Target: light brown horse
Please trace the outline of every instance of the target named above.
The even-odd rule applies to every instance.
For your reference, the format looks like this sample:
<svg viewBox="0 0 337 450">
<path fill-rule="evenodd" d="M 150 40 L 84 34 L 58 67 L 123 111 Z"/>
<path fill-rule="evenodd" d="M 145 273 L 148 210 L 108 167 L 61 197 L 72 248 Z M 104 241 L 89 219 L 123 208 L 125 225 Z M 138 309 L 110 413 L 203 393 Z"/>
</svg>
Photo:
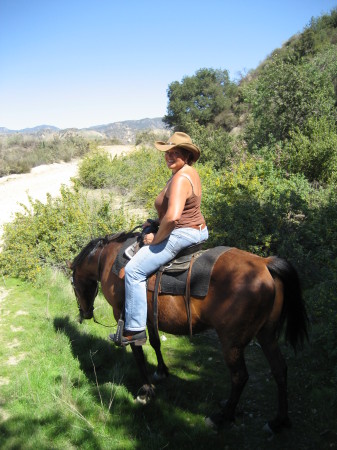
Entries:
<svg viewBox="0 0 337 450">
<path fill-rule="evenodd" d="M 297 273 L 290 263 L 277 257 L 263 258 L 233 247 L 218 258 L 212 270 L 208 293 L 203 299 L 191 297 L 191 305 L 193 332 L 197 333 L 207 329 L 214 328 L 220 340 L 224 358 L 231 375 L 231 389 L 228 400 L 222 403 L 222 411 L 207 418 L 210 423 L 218 426 L 225 420 L 234 420 L 235 410 L 248 377 L 244 356 L 244 349 L 252 339 L 256 337 L 269 363 L 278 388 L 278 409 L 276 418 L 268 422 L 269 428 L 274 432 L 291 425 L 288 415 L 287 390 L 287 367 L 278 344 L 278 339 L 284 324 L 286 324 L 285 336 L 294 349 L 307 338 L 307 317 Z M 118 320 L 124 309 L 124 281 L 117 277 L 111 270 L 119 250 L 130 234 L 120 233 L 111 237 L 99 238 L 88 243 L 70 265 L 73 272 L 72 280 L 80 313 L 80 320 L 93 318 L 94 301 L 98 291 L 98 281 L 106 299 L 112 307 L 114 316 Z M 158 301 L 158 322 L 160 330 L 175 335 L 189 335 L 189 328 L 185 304 L 183 296 L 160 294 Z M 156 353 L 158 364 L 155 375 L 157 379 L 168 376 L 168 370 L 164 362 L 160 349 L 160 342 L 155 332 L 153 314 L 152 293 L 148 293 L 148 320 L 147 324 L 150 343 Z M 132 349 L 142 377 L 142 398 L 145 402 L 154 396 L 154 389 L 147 373 L 143 349 L 132 345 Z"/>
</svg>

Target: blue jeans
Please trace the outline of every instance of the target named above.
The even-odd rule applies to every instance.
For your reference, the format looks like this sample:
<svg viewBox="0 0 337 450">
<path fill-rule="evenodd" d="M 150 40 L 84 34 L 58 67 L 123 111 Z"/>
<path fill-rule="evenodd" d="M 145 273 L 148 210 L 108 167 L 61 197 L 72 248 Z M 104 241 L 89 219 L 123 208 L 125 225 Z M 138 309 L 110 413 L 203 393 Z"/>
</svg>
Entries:
<svg viewBox="0 0 337 450">
<path fill-rule="evenodd" d="M 199 230 L 192 228 L 184 228 L 174 229 L 171 233 L 168 238 L 156 245 L 147 245 L 142 247 L 128 263 L 125 268 L 125 328 L 130 331 L 141 331 L 146 328 L 147 314 L 147 305 L 146 282 L 147 278 L 161 267 L 172 259 L 183 249 L 191 245 L 207 240 L 208 236 L 208 230 L 206 226 L 203 230 Z"/>
</svg>

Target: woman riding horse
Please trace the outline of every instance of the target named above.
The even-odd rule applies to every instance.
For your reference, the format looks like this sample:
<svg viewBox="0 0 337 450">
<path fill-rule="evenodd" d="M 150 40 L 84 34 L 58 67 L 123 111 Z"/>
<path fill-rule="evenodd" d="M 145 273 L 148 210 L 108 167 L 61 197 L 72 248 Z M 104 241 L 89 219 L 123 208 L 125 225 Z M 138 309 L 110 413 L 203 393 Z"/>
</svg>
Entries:
<svg viewBox="0 0 337 450">
<path fill-rule="evenodd" d="M 72 282 L 77 300 L 81 320 L 93 318 L 95 297 L 100 282 L 102 293 L 112 307 L 114 317 L 118 320 L 123 312 L 125 297 L 126 331 L 122 339 L 122 345 L 130 344 L 140 372 L 142 386 L 137 397 L 143 402 L 148 402 L 156 394 L 147 370 L 142 345 L 146 340 L 145 326 L 147 325 L 150 343 L 155 350 L 158 363 L 155 375 L 156 380 L 164 378 L 169 374 L 161 352 L 161 343 L 156 329 L 175 335 L 189 335 L 190 329 L 184 294 L 161 291 L 158 296 L 157 315 L 155 311 L 152 292 L 146 293 L 146 278 L 171 259 L 183 248 L 208 238 L 208 231 L 200 211 L 201 188 L 198 174 L 190 165 L 199 158 L 200 152 L 185 133 L 175 133 L 168 143 L 157 142 L 155 147 L 164 152 L 167 165 L 174 173 L 156 200 L 160 226 L 158 233 L 147 235 L 144 245 L 126 266 L 126 281 L 114 273 L 112 267 L 129 238 L 136 239 L 135 233 L 122 233 L 95 239 L 87 244 L 69 266 L 72 271 Z M 234 420 L 236 407 L 248 378 L 244 355 L 244 350 L 253 338 L 257 339 L 268 361 L 278 389 L 278 405 L 276 417 L 268 422 L 268 427 L 274 432 L 290 426 L 287 395 L 287 366 L 279 346 L 278 341 L 284 325 L 286 339 L 296 349 L 307 336 L 307 317 L 305 305 L 302 298 L 299 278 L 296 269 L 287 261 L 276 256 L 264 258 L 233 247 L 222 252 L 223 247 L 217 247 L 221 250 L 212 268 L 206 294 L 202 296 L 190 294 L 190 324 L 195 334 L 213 328 L 219 337 L 225 362 L 230 372 L 231 386 L 226 402 L 221 402 L 221 411 L 210 416 L 210 422 L 215 425 Z M 217 249 L 211 249 L 199 257 L 199 262 L 206 255 Z M 206 272 L 208 264 L 202 267 Z"/>
<path fill-rule="evenodd" d="M 124 346 L 133 343 L 137 345 L 143 345 L 146 341 L 147 305 L 146 282 L 147 278 L 165 264 L 171 260 L 183 249 L 191 245 L 205 241 L 208 237 L 208 230 L 203 216 L 200 210 L 201 198 L 201 183 L 198 173 L 191 165 L 200 158 L 200 149 L 192 143 L 190 136 L 181 132 L 177 132 L 172 135 L 167 143 L 159 141 L 154 143 L 158 150 L 165 152 L 165 158 L 167 166 L 172 172 L 171 178 L 155 200 L 155 207 L 158 213 L 158 218 L 155 222 L 159 225 L 158 233 L 145 234 L 144 245 L 132 258 L 125 268 L 125 329 L 120 342 L 115 333 L 108 337 L 117 344 Z M 143 228 L 147 227 L 151 224 L 145 221 Z"/>
</svg>

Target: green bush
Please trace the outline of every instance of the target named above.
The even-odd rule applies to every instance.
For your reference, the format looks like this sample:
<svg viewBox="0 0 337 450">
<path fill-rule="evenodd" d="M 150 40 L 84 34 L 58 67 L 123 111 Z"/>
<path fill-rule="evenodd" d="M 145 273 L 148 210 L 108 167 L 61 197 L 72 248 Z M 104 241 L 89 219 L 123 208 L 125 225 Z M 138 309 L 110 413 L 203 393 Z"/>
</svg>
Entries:
<svg viewBox="0 0 337 450">
<path fill-rule="evenodd" d="M 241 152 L 235 144 L 235 140 L 228 132 L 221 128 L 216 128 L 213 124 L 206 127 L 200 125 L 196 122 L 189 124 L 190 134 L 194 143 L 200 148 L 201 154 L 199 162 L 202 163 L 211 163 L 216 170 L 228 166 L 233 162 L 234 159 L 238 159 Z"/>
<path fill-rule="evenodd" d="M 112 184 L 113 177 L 112 173 L 113 169 L 113 165 L 111 156 L 109 155 L 107 151 L 100 149 L 95 149 L 83 158 L 79 165 L 78 171 L 78 175 L 80 183 L 84 186 L 88 188 L 96 189 L 105 187 Z"/>
<path fill-rule="evenodd" d="M 113 233 L 124 229 L 128 230 L 134 227 L 135 219 L 125 213 L 123 209 L 114 212 L 111 208 L 111 201 L 107 199 L 92 201 L 78 190 L 73 191 L 62 186 L 59 198 L 53 198 L 49 195 L 45 204 L 38 201 L 30 200 L 30 207 L 24 207 L 24 211 L 16 214 L 13 222 L 5 225 L 3 248 L 0 254 L 0 269 L 2 274 L 29 280 L 34 282 L 45 265 L 62 269 L 66 269 L 66 261 L 73 259 L 83 246 L 92 238 Z"/>
<path fill-rule="evenodd" d="M 154 147 L 154 142 L 157 141 L 162 141 L 166 142 L 167 141 L 170 134 L 170 132 L 164 130 L 160 132 L 160 133 L 149 130 L 145 130 L 138 133 L 137 132 L 135 144 L 137 145 L 137 146 L 141 144 L 147 146 Z"/>
<path fill-rule="evenodd" d="M 156 150 L 145 147 L 141 147 L 128 155 L 113 158 L 104 150 L 95 151 L 87 155 L 82 161 L 79 166 L 79 178 L 80 182 L 84 187 L 91 188 L 113 188 L 123 194 L 130 192 L 134 193 L 133 197 L 138 203 L 146 201 L 152 190 L 148 192 L 148 188 L 143 188 L 143 185 L 156 184 L 156 173 L 165 172 L 164 179 L 168 179 L 169 173 L 164 162 L 163 154 Z"/>
<path fill-rule="evenodd" d="M 250 108 L 252 121 L 246 125 L 246 138 L 250 149 L 255 149 L 276 141 L 281 141 L 289 137 L 289 132 L 296 127 L 303 131 L 310 118 L 320 119 L 324 118 L 334 124 L 337 116 L 335 87 L 337 64 L 337 59 L 335 46 L 318 55 L 310 61 L 306 61 L 300 64 L 295 64 L 291 61 L 285 61 L 282 55 L 275 54 L 273 58 L 269 60 L 257 78 L 242 88 L 243 95 Z"/>
<path fill-rule="evenodd" d="M 336 177 L 337 159 L 337 134 L 335 126 L 325 118 L 317 119 L 310 118 L 302 132 L 297 126 L 290 134 L 289 138 L 284 145 L 281 157 L 281 164 L 287 170 L 293 173 L 303 173 L 310 181 L 329 182 L 337 181 Z"/>
</svg>

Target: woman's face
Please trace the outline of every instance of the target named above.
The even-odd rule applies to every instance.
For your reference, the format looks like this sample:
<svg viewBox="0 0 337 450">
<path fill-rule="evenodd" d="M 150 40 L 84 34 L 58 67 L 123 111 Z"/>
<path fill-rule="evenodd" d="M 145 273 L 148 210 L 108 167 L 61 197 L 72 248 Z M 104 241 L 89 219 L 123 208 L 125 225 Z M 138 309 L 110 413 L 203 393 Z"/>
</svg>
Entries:
<svg viewBox="0 0 337 450">
<path fill-rule="evenodd" d="M 186 164 L 187 160 L 187 158 L 182 150 L 178 148 L 176 148 L 165 152 L 165 158 L 167 166 L 174 173 L 175 173 L 179 170 Z"/>
</svg>

